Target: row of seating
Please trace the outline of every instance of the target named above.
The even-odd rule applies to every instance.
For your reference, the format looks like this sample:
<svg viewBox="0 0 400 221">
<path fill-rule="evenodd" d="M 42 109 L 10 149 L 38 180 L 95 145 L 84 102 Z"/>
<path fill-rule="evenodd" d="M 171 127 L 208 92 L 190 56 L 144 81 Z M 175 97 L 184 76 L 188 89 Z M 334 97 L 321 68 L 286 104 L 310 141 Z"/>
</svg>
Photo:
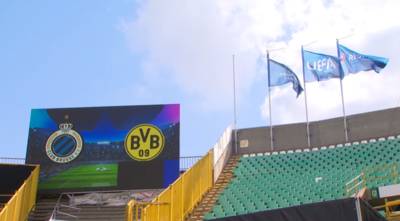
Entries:
<svg viewBox="0 0 400 221">
<path fill-rule="evenodd" d="M 390 136 L 386 138 L 385 137 L 381 137 L 377 139 L 372 138 L 374 139 L 367 140 L 357 141 L 350 143 L 340 144 L 325 146 L 311 148 L 299 149 L 284 151 L 279 151 L 260 153 L 244 154 L 243 157 L 248 157 L 261 156 L 265 155 L 266 156 L 273 155 L 290 153 L 299 152 L 305 152 L 316 151 L 321 150 L 338 148 L 350 146 L 355 145 L 373 143 L 380 141 L 391 140 L 400 139 L 400 134 L 396 136 Z"/>
<path fill-rule="evenodd" d="M 400 138 L 391 138 L 375 142 L 365 143 L 359 143 L 332 148 L 322 148 L 314 151 L 290 152 L 278 154 L 258 154 L 242 156 L 237 166 L 234 170 L 234 178 L 220 195 L 216 204 L 210 213 L 206 214 L 205 219 L 210 219 L 259 211 L 273 209 L 342 198 L 346 196 L 345 184 L 365 170 L 373 173 L 373 169 L 381 166 L 400 162 Z M 367 180 L 366 186 L 370 188 L 397 183 L 398 179 L 392 178 L 393 171 L 389 169 L 379 172 L 382 177 L 386 174 L 386 178 Z M 374 174 L 366 174 L 371 176 Z"/>
</svg>

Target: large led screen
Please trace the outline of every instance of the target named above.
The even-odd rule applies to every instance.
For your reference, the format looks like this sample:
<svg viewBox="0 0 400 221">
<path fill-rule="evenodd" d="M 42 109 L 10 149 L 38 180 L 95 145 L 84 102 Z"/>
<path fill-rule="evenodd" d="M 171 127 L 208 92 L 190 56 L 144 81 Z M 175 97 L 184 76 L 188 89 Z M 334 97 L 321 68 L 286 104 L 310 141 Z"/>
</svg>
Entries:
<svg viewBox="0 0 400 221">
<path fill-rule="evenodd" d="M 179 176 L 179 123 L 180 108 L 178 104 L 169 104 L 167 105 L 126 106 L 77 108 L 41 109 L 32 109 L 31 114 L 26 163 L 33 164 L 40 164 L 40 174 L 39 191 L 48 192 L 141 189 L 150 189 L 165 188 Z"/>
</svg>

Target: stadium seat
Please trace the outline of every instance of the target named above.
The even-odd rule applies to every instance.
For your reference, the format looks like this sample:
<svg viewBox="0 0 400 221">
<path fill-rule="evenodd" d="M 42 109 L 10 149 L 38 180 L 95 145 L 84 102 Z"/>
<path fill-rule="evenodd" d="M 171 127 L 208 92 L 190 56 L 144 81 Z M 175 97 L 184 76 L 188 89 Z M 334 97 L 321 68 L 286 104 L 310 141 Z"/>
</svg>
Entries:
<svg viewBox="0 0 400 221">
<path fill-rule="evenodd" d="M 205 215 L 205 220 L 210 219 L 249 213 L 259 211 L 293 206 L 310 203 L 338 199 L 346 197 L 345 184 L 353 178 L 365 171 L 374 171 L 373 169 L 383 165 L 396 163 L 400 161 L 400 138 L 393 139 L 381 139 L 377 141 L 372 139 L 369 143 L 359 142 L 349 145 L 338 145 L 333 148 L 323 148 L 312 151 L 308 150 L 291 152 L 290 154 L 280 154 L 276 152 L 270 155 L 260 155 L 252 154 L 248 157 L 242 157 L 234 171 L 235 176 L 221 194 L 211 212 Z M 393 171 L 389 170 L 377 172 L 381 177 L 388 175 L 385 179 L 367 180 L 366 186 L 372 188 L 397 183 L 398 179 L 394 179 L 389 176 Z M 370 172 L 369 176 L 375 175 Z"/>
</svg>

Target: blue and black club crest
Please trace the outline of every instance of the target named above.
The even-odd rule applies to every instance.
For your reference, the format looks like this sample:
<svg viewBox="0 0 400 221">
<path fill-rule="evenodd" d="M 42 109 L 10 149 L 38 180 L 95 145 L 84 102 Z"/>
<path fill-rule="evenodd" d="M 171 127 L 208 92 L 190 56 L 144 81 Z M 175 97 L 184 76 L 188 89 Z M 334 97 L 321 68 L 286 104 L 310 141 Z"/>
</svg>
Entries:
<svg viewBox="0 0 400 221">
<path fill-rule="evenodd" d="M 46 153 L 49 158 L 53 161 L 57 163 L 66 163 L 70 162 L 78 157 L 82 149 L 83 144 L 82 139 L 78 132 L 72 129 L 73 125 L 70 123 L 63 123 L 59 125 L 59 129 L 52 134 L 51 134 L 46 143 Z"/>
</svg>

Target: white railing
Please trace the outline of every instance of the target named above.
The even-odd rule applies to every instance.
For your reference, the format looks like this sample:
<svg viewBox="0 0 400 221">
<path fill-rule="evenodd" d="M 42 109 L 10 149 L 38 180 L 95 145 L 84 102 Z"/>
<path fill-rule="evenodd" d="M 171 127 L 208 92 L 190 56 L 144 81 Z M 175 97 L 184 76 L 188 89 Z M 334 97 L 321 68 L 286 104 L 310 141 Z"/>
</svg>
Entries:
<svg viewBox="0 0 400 221">
<path fill-rule="evenodd" d="M 362 173 L 358 175 L 349 181 L 345 184 L 345 192 L 346 196 L 353 196 L 357 194 L 362 188 L 366 186 L 365 174 L 363 171 Z"/>
<path fill-rule="evenodd" d="M 223 169 L 227 161 L 228 161 L 232 151 L 231 144 L 232 132 L 233 130 L 231 125 L 224 130 L 224 131 L 222 135 L 218 141 L 213 147 L 214 159 L 214 182 L 216 181 Z"/>
<path fill-rule="evenodd" d="M 0 163 L 5 164 L 25 164 L 25 158 L 8 157 L 0 157 Z"/>
</svg>

